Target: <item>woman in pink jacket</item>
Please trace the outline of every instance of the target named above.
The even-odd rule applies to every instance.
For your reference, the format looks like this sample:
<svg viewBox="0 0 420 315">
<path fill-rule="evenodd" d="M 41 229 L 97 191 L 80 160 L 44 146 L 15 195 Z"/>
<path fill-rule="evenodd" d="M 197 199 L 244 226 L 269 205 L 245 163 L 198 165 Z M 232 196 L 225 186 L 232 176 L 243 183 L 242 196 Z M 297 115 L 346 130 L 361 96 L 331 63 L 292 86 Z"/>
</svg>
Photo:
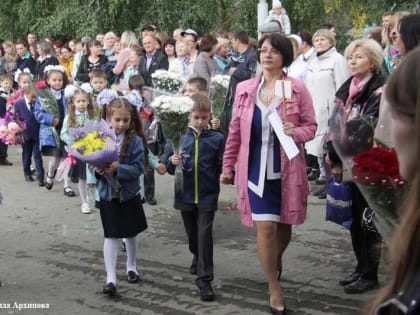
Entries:
<svg viewBox="0 0 420 315">
<path fill-rule="evenodd" d="M 235 165 L 236 167 L 235 182 L 237 186 L 239 207 L 243 225 L 250 226 L 256 221 L 258 254 L 263 271 L 268 282 L 270 295 L 270 309 L 273 314 L 285 314 L 285 304 L 282 290 L 278 282 L 282 269 L 282 255 L 291 240 L 291 224 L 302 224 L 306 217 L 307 198 L 309 191 L 306 173 L 306 166 L 302 144 L 313 138 L 317 127 L 311 97 L 303 83 L 286 75 L 281 69 L 289 66 L 293 59 L 293 49 L 290 40 L 279 34 L 272 34 L 264 37 L 259 41 L 258 58 L 263 70 L 261 76 L 243 82 L 238 85 L 224 156 L 221 182 L 225 184 L 233 183 Z M 289 160 L 281 144 L 272 124 L 278 124 L 280 119 L 283 124 L 282 131 L 292 138 L 298 149 L 298 154 Z M 275 84 L 278 79 L 291 82 L 291 98 L 284 100 L 275 95 Z"/>
</svg>

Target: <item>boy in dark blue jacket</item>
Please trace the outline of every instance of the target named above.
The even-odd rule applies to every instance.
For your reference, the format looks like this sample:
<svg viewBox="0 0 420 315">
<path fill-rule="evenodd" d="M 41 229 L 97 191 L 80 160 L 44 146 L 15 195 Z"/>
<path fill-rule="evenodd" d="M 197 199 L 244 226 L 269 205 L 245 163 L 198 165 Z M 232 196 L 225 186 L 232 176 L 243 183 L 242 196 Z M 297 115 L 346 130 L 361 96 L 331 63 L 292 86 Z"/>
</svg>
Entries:
<svg viewBox="0 0 420 315">
<path fill-rule="evenodd" d="M 15 113 L 17 114 L 26 121 L 26 129 L 24 132 L 24 139 L 25 141 L 22 145 L 22 161 L 25 178 L 25 180 L 29 182 L 34 181 L 30 167 L 32 156 L 33 155 L 35 162 L 36 173 L 39 187 L 45 186 L 44 177 L 44 170 L 42 157 L 39 145 L 39 137 L 40 123 L 35 119 L 34 112 L 34 105 L 37 97 L 36 92 L 33 88 L 28 88 L 24 90 L 24 98 L 16 102 L 15 107 Z"/>
<path fill-rule="evenodd" d="M 211 118 L 211 108 L 210 101 L 207 95 L 199 93 L 191 96 L 194 103 L 192 110 L 189 116 L 189 127 L 185 137 L 180 155 L 174 154 L 168 158 L 167 169 L 170 174 L 174 174 L 176 165 L 182 166 L 183 176 L 183 186 L 182 193 L 176 192 L 174 207 L 181 211 L 183 221 L 189 244 L 189 248 L 194 256 L 190 270 L 191 274 L 197 274 L 196 283 L 200 291 L 200 298 L 204 301 L 214 301 L 214 294 L 211 284 L 213 277 L 213 243 L 212 228 L 215 212 L 217 208 L 220 189 L 219 182 L 219 177 L 221 173 L 225 140 L 222 132 L 207 128 Z"/>
</svg>

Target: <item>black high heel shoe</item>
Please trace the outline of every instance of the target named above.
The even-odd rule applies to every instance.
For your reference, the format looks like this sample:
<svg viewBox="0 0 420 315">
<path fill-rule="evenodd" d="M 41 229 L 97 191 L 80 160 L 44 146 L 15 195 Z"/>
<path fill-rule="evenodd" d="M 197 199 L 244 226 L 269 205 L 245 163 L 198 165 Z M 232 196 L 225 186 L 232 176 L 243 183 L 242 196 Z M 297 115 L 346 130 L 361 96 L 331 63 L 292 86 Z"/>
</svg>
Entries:
<svg viewBox="0 0 420 315">
<path fill-rule="evenodd" d="M 271 314 L 280 315 L 285 315 L 287 314 L 286 309 L 286 304 L 283 309 L 284 310 L 279 310 L 276 308 L 270 305 L 270 310 Z"/>
</svg>

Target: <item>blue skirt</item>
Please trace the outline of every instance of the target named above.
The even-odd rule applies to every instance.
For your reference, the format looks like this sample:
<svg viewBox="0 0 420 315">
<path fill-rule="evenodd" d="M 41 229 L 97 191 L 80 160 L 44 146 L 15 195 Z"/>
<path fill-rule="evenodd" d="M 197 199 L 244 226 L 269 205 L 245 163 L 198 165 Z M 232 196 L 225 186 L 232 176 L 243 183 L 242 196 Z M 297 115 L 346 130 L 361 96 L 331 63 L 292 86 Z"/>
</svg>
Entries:
<svg viewBox="0 0 420 315">
<path fill-rule="evenodd" d="M 252 215 L 253 220 L 258 221 L 273 221 L 278 222 L 280 221 L 281 199 L 281 179 L 269 180 L 265 179 L 263 193 L 262 198 L 255 194 L 252 190 L 248 188 L 249 199 Z"/>
</svg>

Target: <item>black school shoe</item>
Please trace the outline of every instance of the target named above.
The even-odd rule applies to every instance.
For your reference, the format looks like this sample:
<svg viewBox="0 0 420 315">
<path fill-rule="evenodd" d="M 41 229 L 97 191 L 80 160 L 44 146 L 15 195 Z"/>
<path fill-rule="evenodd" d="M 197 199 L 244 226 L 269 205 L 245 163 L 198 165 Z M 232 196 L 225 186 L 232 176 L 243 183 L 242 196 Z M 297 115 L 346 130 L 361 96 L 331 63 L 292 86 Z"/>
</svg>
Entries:
<svg viewBox="0 0 420 315">
<path fill-rule="evenodd" d="M 33 182 L 34 180 L 34 179 L 30 174 L 29 176 L 25 176 L 25 181 L 28 182 Z"/>
<path fill-rule="evenodd" d="M 110 296 L 114 296 L 116 293 L 116 286 L 111 282 L 109 283 L 107 283 L 103 288 L 103 293 L 108 295 Z"/>
<path fill-rule="evenodd" d="M 6 159 L 8 158 L 3 158 L 5 159 L 0 159 L 0 165 L 7 166 L 11 166 L 14 164 L 8 160 Z"/>
<path fill-rule="evenodd" d="M 215 295 L 210 282 L 206 281 L 198 280 L 196 280 L 196 283 L 200 291 L 200 297 L 201 301 L 214 301 L 215 297 Z"/>
<path fill-rule="evenodd" d="M 360 278 L 358 280 L 344 287 L 344 289 L 345 293 L 350 294 L 358 294 L 363 293 L 370 290 L 377 289 L 378 287 L 378 281 L 376 280 L 368 280 Z"/>
<path fill-rule="evenodd" d="M 154 197 L 150 198 L 146 198 L 147 203 L 150 205 L 156 205 L 157 203 L 157 202 Z"/>
<path fill-rule="evenodd" d="M 339 281 L 339 285 L 344 286 L 345 286 L 357 281 L 360 277 L 360 273 L 356 272 L 353 272 L 352 274 L 343 279 Z"/>
<path fill-rule="evenodd" d="M 133 271 L 129 271 L 127 274 L 127 279 L 128 283 L 138 283 L 140 279 L 138 274 L 137 274 Z"/>
</svg>

